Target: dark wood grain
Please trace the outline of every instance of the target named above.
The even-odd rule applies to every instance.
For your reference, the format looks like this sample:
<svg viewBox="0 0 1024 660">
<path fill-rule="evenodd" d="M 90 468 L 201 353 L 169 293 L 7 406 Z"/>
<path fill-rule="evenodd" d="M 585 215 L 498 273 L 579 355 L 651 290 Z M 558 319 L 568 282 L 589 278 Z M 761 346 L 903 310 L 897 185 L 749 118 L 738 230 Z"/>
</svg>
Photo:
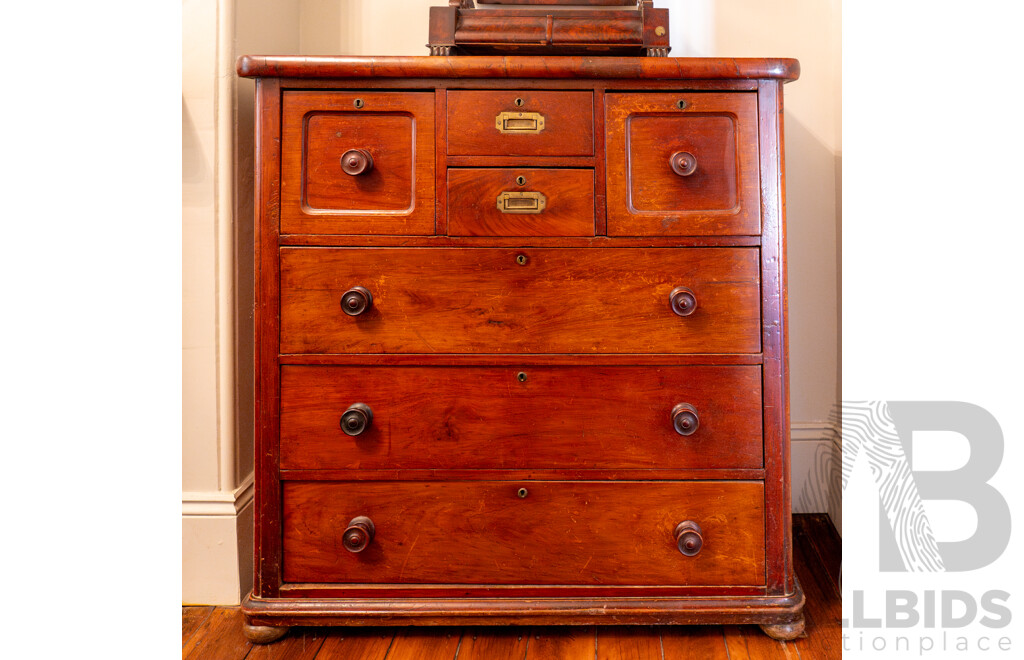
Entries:
<svg viewBox="0 0 1024 660">
<path fill-rule="evenodd" d="M 241 660 L 245 658 L 253 645 L 247 641 L 242 631 L 243 615 L 241 611 L 236 609 L 216 608 L 184 645 L 182 652 L 182 660 L 206 660 L 210 658 L 221 660 Z"/>
<path fill-rule="evenodd" d="M 695 93 L 624 94 L 607 94 L 606 123 L 608 150 L 608 234 L 617 236 L 662 235 L 757 234 L 760 230 L 760 213 L 758 181 L 758 133 L 756 96 L 752 94 Z M 678 176 L 671 167 L 670 157 L 676 152 L 688 152 L 696 158 L 697 168 L 690 176 Z"/>
<path fill-rule="evenodd" d="M 487 91 L 475 90 L 451 90 L 447 92 L 448 132 L 447 153 L 451 155 L 552 156 L 590 156 L 594 154 L 593 92 L 575 91 L 568 92 L 524 90 Z M 495 120 L 501 112 L 521 112 L 538 113 L 544 117 L 546 127 L 538 133 L 521 135 L 499 132 L 495 125 Z M 522 106 L 516 103 L 517 98 L 522 101 Z"/>
<path fill-rule="evenodd" d="M 237 60 L 236 71 L 242 77 L 325 78 L 333 79 L 408 78 L 507 78 L 579 79 L 628 78 L 635 82 L 651 79 L 693 80 L 716 79 L 771 79 L 794 80 L 799 76 L 800 66 L 796 59 L 776 58 L 659 58 L 566 56 L 562 57 L 524 56 L 413 57 L 407 56 L 349 57 L 274 56 L 244 55 Z"/>
<path fill-rule="evenodd" d="M 633 627 L 627 628 L 616 626 L 612 627 L 599 627 L 596 631 L 596 660 L 663 660 L 660 636 L 656 629 L 641 627 Z"/>
<path fill-rule="evenodd" d="M 659 629 L 661 636 L 662 648 L 665 660 L 731 660 L 726 646 L 722 627 L 712 626 L 692 626 L 686 627 L 670 626 Z"/>
<path fill-rule="evenodd" d="M 394 630 L 382 630 L 371 628 L 349 628 L 332 631 L 326 638 L 316 656 L 316 660 L 385 660 L 396 636 Z"/>
<path fill-rule="evenodd" d="M 529 628 L 516 627 L 512 628 L 505 627 L 501 628 L 480 628 L 466 629 L 463 634 L 458 651 L 458 659 L 463 660 L 524 660 L 531 638 Z"/>
<path fill-rule="evenodd" d="M 593 627 L 537 627 L 532 629 L 528 647 L 524 660 L 594 660 L 596 647 L 595 632 Z"/>
<path fill-rule="evenodd" d="M 507 368 L 441 367 L 283 367 L 281 386 L 281 467 L 286 470 L 353 469 L 442 469 L 449 468 L 534 469 L 563 467 L 617 470 L 624 468 L 761 468 L 762 460 L 760 404 L 761 372 L 757 366 L 709 367 L 535 367 L 524 364 Z M 373 424 L 356 438 L 347 436 L 339 425 L 340 415 L 356 401 L 373 409 Z M 695 434 L 683 437 L 675 431 L 671 417 L 673 406 L 684 401 L 697 408 L 701 422 Z M 431 398 L 421 397 L 423 391 L 435 393 Z"/>
<path fill-rule="evenodd" d="M 283 98 L 281 231 L 285 233 L 363 234 L 431 234 L 434 230 L 434 94 L 422 92 L 321 92 L 287 91 Z M 373 167 L 367 172 L 353 176 L 342 170 L 341 156 L 349 150 L 364 150 L 372 157 Z"/>
<path fill-rule="evenodd" d="M 758 585 L 764 578 L 762 485 L 758 482 L 530 482 L 443 482 L 347 483 L 285 482 L 283 497 L 284 578 L 290 582 L 457 583 L 466 584 L 600 584 Z M 371 515 L 377 528 L 373 543 L 359 555 L 343 551 L 339 531 L 356 515 Z M 685 558 L 675 547 L 674 526 L 686 519 L 698 520 L 704 529 L 705 543 L 699 555 Z M 522 487 L 528 491 L 524 498 L 517 494 Z"/>
<path fill-rule="evenodd" d="M 188 640 L 201 626 L 209 617 L 214 610 L 213 606 L 195 606 L 191 607 L 183 607 L 182 618 L 182 641 L 183 647 Z"/>
<path fill-rule="evenodd" d="M 460 629 L 429 629 L 416 628 L 400 631 L 395 637 L 387 656 L 387 660 L 450 660 L 455 658 L 458 651 L 462 633 Z"/>
<path fill-rule="evenodd" d="M 429 353 L 433 352 L 618 353 L 756 352 L 760 349 L 757 250 L 747 249 L 639 250 L 529 249 L 317 249 L 285 248 L 281 250 L 281 351 L 285 353 Z M 354 285 L 366 286 L 374 295 L 374 308 L 366 315 L 351 318 L 340 311 L 340 295 Z M 669 293 L 680 284 L 695 291 L 698 301 L 697 312 L 682 319 L 669 307 Z"/>
<path fill-rule="evenodd" d="M 592 236 L 594 232 L 594 173 L 593 169 L 487 168 L 453 168 L 448 170 L 449 234 L 453 236 Z M 500 211 L 495 201 L 501 194 L 507 192 L 519 193 L 528 191 L 543 194 L 547 206 L 538 214 L 512 214 Z"/>
</svg>

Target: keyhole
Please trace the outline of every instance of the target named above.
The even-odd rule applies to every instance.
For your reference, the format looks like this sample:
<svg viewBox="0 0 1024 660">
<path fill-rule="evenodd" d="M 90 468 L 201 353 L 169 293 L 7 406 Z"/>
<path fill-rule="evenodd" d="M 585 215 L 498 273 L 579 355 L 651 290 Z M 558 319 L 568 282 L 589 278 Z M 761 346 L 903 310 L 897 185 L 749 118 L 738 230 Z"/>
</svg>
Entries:
<svg viewBox="0 0 1024 660">
<path fill-rule="evenodd" d="M 524 100 L 521 98 L 516 98 L 514 102 L 515 106 L 520 107 L 524 106 Z"/>
<path fill-rule="evenodd" d="M 525 177 L 521 175 L 516 177 L 516 183 L 521 186 L 525 185 L 526 181 Z"/>
<path fill-rule="evenodd" d="M 686 108 L 688 104 L 685 100 L 681 99 L 677 101 L 676 106 L 678 109 L 682 110 Z"/>
<path fill-rule="evenodd" d="M 358 98 L 354 100 L 354 106 L 356 109 L 360 109 L 364 107 L 364 103 L 363 99 L 359 98 Z"/>
</svg>

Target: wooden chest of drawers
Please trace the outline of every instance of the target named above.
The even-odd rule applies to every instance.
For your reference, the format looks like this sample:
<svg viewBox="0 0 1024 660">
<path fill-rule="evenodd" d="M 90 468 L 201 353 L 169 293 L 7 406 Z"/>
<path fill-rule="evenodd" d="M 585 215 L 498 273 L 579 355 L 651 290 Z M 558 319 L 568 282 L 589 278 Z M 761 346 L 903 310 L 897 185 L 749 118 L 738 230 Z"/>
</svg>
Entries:
<svg viewBox="0 0 1024 660">
<path fill-rule="evenodd" d="M 795 60 L 540 57 L 308 58 L 242 57 L 238 73 L 257 78 L 256 193 L 256 515 L 254 588 L 243 606 L 251 639 L 270 642 L 293 625 L 758 623 L 777 638 L 801 633 L 803 597 L 791 569 L 782 108 L 782 83 L 799 75 Z"/>
</svg>

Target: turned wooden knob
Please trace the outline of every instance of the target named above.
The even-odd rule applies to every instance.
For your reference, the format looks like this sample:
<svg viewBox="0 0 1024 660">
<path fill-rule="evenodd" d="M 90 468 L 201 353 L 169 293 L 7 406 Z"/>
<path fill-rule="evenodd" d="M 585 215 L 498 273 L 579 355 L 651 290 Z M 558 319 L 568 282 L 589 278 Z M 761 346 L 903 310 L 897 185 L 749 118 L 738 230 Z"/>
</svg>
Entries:
<svg viewBox="0 0 1024 660">
<path fill-rule="evenodd" d="M 673 425 L 677 433 L 684 436 L 692 435 L 699 428 L 699 418 L 696 407 L 688 403 L 678 403 L 672 410 L 672 419 Z"/>
<path fill-rule="evenodd" d="M 373 418 L 372 410 L 368 405 L 361 403 L 355 403 L 348 408 L 342 416 L 340 422 L 340 426 L 345 433 L 350 436 L 358 436 L 366 431 L 371 426 Z"/>
<path fill-rule="evenodd" d="M 341 167 L 345 173 L 354 176 L 369 173 L 374 167 L 372 155 L 368 151 L 361 149 L 352 149 L 345 152 L 341 158 Z"/>
<path fill-rule="evenodd" d="M 361 286 L 355 286 L 344 293 L 341 299 L 341 306 L 344 312 L 351 316 L 357 316 L 367 311 L 372 307 L 373 299 L 371 292 L 367 289 Z"/>
<path fill-rule="evenodd" d="M 697 555 L 701 550 L 703 543 L 702 531 L 699 525 L 693 521 L 685 521 L 678 524 L 675 530 L 675 536 L 677 540 L 677 546 L 679 550 L 683 555 L 691 557 Z"/>
<path fill-rule="evenodd" d="M 670 164 L 674 172 L 680 176 L 689 176 L 697 169 L 697 160 L 690 152 L 675 152 L 670 158 Z"/>
<path fill-rule="evenodd" d="M 694 292 L 688 288 L 684 287 L 676 287 L 670 294 L 670 304 L 673 312 L 680 316 L 687 316 L 692 314 L 695 310 L 697 306 L 697 301 Z"/>
<path fill-rule="evenodd" d="M 343 535 L 343 544 L 346 549 L 351 552 L 356 553 L 363 551 L 372 542 L 375 532 L 374 524 L 370 518 L 364 516 L 360 516 L 351 520 Z"/>
</svg>

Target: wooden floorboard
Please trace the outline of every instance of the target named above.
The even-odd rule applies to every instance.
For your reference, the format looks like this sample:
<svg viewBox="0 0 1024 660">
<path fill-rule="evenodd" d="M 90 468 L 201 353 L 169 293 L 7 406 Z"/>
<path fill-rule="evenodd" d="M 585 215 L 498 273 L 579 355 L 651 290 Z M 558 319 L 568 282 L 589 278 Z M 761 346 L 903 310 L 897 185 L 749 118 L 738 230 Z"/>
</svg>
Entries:
<svg viewBox="0 0 1024 660">
<path fill-rule="evenodd" d="M 182 607 L 183 660 L 615 660 L 750 660 L 773 659 L 828 660 L 841 658 L 841 600 L 839 583 L 841 567 L 841 539 L 825 514 L 794 514 L 794 565 L 807 599 L 805 607 L 806 636 L 792 642 L 779 642 L 766 637 L 757 626 L 570 627 L 362 628 L 293 628 L 283 640 L 263 646 L 249 644 L 242 633 L 243 618 L 238 607 Z"/>
<path fill-rule="evenodd" d="M 208 618 L 214 610 L 214 606 L 206 606 L 204 607 L 183 607 L 182 618 L 182 640 L 183 648 L 186 643 Z"/>
</svg>

